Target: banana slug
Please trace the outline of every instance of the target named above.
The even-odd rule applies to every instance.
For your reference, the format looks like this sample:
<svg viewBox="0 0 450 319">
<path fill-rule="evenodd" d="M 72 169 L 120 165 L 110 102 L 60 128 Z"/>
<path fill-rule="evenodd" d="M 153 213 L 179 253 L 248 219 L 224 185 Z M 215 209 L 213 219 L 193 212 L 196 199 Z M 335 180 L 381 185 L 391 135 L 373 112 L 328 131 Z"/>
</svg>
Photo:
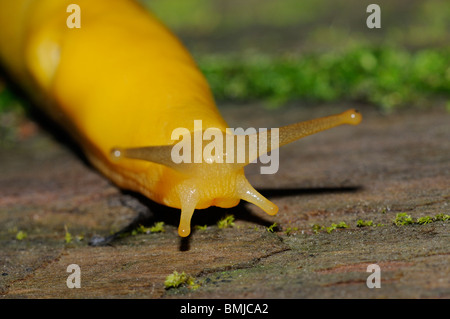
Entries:
<svg viewBox="0 0 450 319">
<path fill-rule="evenodd" d="M 213 160 L 225 155 L 219 154 L 198 163 L 175 163 L 170 155 L 174 145 L 172 134 L 177 128 L 186 128 L 192 136 L 196 134 L 194 121 L 202 120 L 202 129 L 213 129 L 227 139 L 231 136 L 227 131 L 228 126 L 218 110 L 207 82 L 190 55 L 177 38 L 153 15 L 132 0 L 75 0 L 81 9 L 81 28 L 69 29 L 66 24 L 68 6 L 74 0 L 0 0 L 0 60 L 9 73 L 46 113 L 70 133 L 80 145 L 93 166 L 121 188 L 139 192 L 156 202 L 182 210 L 178 232 L 183 237 L 190 235 L 190 221 L 195 210 L 215 206 L 226 208 L 235 207 L 241 199 L 253 203 L 270 215 L 277 214 L 278 208 L 254 189 L 244 176 L 244 166 L 255 159 L 247 156 L 244 162 L 219 162 Z M 343 124 L 358 125 L 362 116 L 354 109 L 343 113 L 281 127 L 278 132 L 278 147 L 315 133 Z M 249 138 L 245 145 L 239 147 L 249 148 Z M 201 143 L 202 151 L 207 145 Z M 265 153 L 257 151 L 257 156 Z"/>
</svg>

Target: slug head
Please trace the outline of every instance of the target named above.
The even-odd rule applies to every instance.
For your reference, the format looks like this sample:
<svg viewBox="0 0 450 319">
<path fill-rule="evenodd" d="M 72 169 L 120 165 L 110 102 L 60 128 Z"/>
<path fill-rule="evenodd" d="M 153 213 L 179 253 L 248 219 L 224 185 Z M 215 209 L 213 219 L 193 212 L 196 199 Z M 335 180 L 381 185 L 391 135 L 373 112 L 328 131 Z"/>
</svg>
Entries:
<svg viewBox="0 0 450 319">
<path fill-rule="evenodd" d="M 181 237 L 189 236 L 191 219 L 195 209 L 201 209 L 213 206 L 228 208 L 236 206 L 241 199 L 253 203 L 270 215 L 275 215 L 278 211 L 278 207 L 263 196 L 252 187 L 244 175 L 244 167 L 261 156 L 279 147 L 309 135 L 343 124 L 358 125 L 363 117 L 355 110 L 349 110 L 344 113 L 298 123 L 271 130 L 263 133 L 241 136 L 231 134 L 212 128 L 202 131 L 196 131 L 181 135 L 177 143 L 173 145 L 156 146 L 121 149 L 113 149 L 112 154 L 116 159 L 123 157 L 131 159 L 143 160 L 164 165 L 171 168 L 173 172 L 168 198 L 172 198 L 172 206 L 181 208 L 181 216 L 178 232 Z"/>
<path fill-rule="evenodd" d="M 195 209 L 202 209 L 214 206 L 225 208 L 230 208 L 236 206 L 242 198 L 258 206 L 270 215 L 275 215 L 279 208 L 265 198 L 250 185 L 244 174 L 244 166 L 250 162 L 248 135 L 240 139 L 234 135 L 228 134 L 217 129 L 211 129 L 205 131 L 195 132 L 184 135 L 176 144 L 170 145 L 112 150 L 111 155 L 117 159 L 122 157 L 132 159 L 144 160 L 164 165 L 172 168 L 170 176 L 167 176 L 169 187 L 159 191 L 164 192 L 165 203 L 169 206 L 181 208 L 181 217 L 178 232 L 181 237 L 189 236 L 191 219 Z M 209 140 L 205 140 L 205 136 L 215 136 Z M 246 151 L 246 156 L 241 156 L 241 151 Z M 244 159 L 238 160 L 238 154 Z"/>
</svg>

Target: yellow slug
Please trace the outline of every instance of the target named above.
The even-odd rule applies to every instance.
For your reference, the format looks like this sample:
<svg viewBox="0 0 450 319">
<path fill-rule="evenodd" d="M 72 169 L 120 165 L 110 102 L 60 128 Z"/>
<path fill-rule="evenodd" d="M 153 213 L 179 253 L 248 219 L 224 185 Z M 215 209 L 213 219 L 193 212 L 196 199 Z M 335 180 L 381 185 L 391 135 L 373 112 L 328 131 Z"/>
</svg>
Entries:
<svg viewBox="0 0 450 319">
<path fill-rule="evenodd" d="M 255 159 L 248 155 L 243 162 L 216 161 L 242 148 L 249 149 L 250 137 L 245 138 L 246 144 L 202 159 L 200 163 L 175 163 L 171 154 L 174 145 L 183 138 L 171 139 L 175 129 L 186 128 L 195 141 L 197 132 L 194 121 L 202 120 L 202 133 L 209 129 L 225 137 L 224 142 L 236 138 L 227 132 L 228 126 L 218 111 L 207 82 L 190 55 L 177 38 L 149 12 L 132 0 L 0 0 L 0 59 L 5 68 L 44 111 L 68 131 L 79 144 L 92 164 L 119 187 L 139 192 L 158 203 L 182 210 L 178 234 L 184 237 L 190 235 L 190 221 L 195 209 L 202 209 L 212 206 L 228 208 L 236 206 L 241 199 L 253 203 L 271 215 L 277 214 L 278 208 L 254 189 L 244 176 L 244 166 Z M 350 110 L 340 114 L 286 126 L 279 129 L 279 147 L 305 136 L 343 124 L 359 124 L 362 116 L 356 111 Z M 69 28 L 67 7 L 75 2 L 81 10 L 81 28 Z M 256 157 L 270 151 L 270 146 L 266 151 L 257 149 Z M 202 140 L 201 151 L 208 146 Z M 266 138 L 268 143 L 272 136 L 270 131 Z"/>
</svg>

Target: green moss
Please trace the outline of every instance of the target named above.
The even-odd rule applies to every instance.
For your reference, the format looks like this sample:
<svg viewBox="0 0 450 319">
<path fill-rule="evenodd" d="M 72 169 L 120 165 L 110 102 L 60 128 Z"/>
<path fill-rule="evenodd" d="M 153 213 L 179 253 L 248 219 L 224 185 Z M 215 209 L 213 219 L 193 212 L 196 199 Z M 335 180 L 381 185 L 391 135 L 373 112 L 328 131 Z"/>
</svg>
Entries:
<svg viewBox="0 0 450 319">
<path fill-rule="evenodd" d="M 66 225 L 64 226 L 65 232 L 64 238 L 65 244 L 70 244 L 74 243 L 74 241 L 79 243 L 79 242 L 83 241 L 84 237 L 84 235 L 80 234 L 79 235 L 75 235 L 70 232 L 69 231 L 68 227 Z"/>
<path fill-rule="evenodd" d="M 194 290 L 199 288 L 200 284 L 196 283 L 194 277 L 191 276 L 187 274 L 183 271 L 182 273 L 177 273 L 179 272 L 175 271 L 173 273 L 167 276 L 164 285 L 166 289 L 177 288 L 181 286 L 186 286 L 190 289 Z"/>
<path fill-rule="evenodd" d="M 434 220 L 435 221 L 446 221 L 450 219 L 450 215 L 441 213 L 442 214 L 438 214 L 433 218 Z"/>
<path fill-rule="evenodd" d="M 351 100 L 373 104 L 384 110 L 389 110 L 413 104 L 422 104 L 431 97 L 450 97 L 450 83 L 447 72 L 450 61 L 450 49 L 425 49 L 412 53 L 398 48 L 356 47 L 343 52 L 315 53 L 297 56 L 267 56 L 254 53 L 250 54 L 211 56 L 202 56 L 198 58 L 199 65 L 209 82 L 217 100 L 245 101 L 254 100 L 266 100 L 269 106 L 278 107 L 290 100 L 302 100 L 320 102 L 343 100 Z"/>
<path fill-rule="evenodd" d="M 400 226 L 412 224 L 414 223 L 414 221 L 412 217 L 406 213 L 399 213 L 396 216 L 395 220 L 394 218 L 394 224 L 398 226 Z"/>
<path fill-rule="evenodd" d="M 428 224 L 433 222 L 433 218 L 428 216 L 423 216 L 425 217 L 421 217 L 417 219 L 417 224 L 424 225 Z"/>
<path fill-rule="evenodd" d="M 325 229 L 325 227 L 317 224 L 313 224 L 312 227 L 313 232 L 316 234 L 317 234 L 323 230 Z"/>
<path fill-rule="evenodd" d="M 144 225 L 139 225 L 137 228 L 131 231 L 131 235 L 134 236 L 138 234 L 143 234 L 148 233 L 146 232 L 150 229 L 149 228 L 142 226 Z M 128 234 L 123 234 L 125 238 Z"/>
<path fill-rule="evenodd" d="M 441 213 L 433 217 L 427 216 L 421 217 L 416 220 L 405 212 L 401 213 L 398 213 L 392 223 L 397 226 L 412 225 L 412 224 L 423 225 L 429 224 L 433 222 L 440 221 L 446 221 L 450 219 L 450 215 Z M 330 233 L 340 228 L 348 228 L 349 226 L 344 222 L 337 223 L 339 224 L 332 223 L 331 226 L 324 226 L 317 224 L 312 225 L 312 229 L 315 234 L 325 231 L 328 233 Z M 382 227 L 387 225 L 380 223 L 375 224 L 372 220 L 366 220 L 358 219 L 355 227 L 363 228 L 361 227 Z"/>
<path fill-rule="evenodd" d="M 164 223 L 165 222 L 157 222 L 152 226 L 150 227 L 146 227 L 142 225 L 140 225 L 135 229 L 131 232 L 131 235 L 144 234 L 157 233 L 161 232 L 165 232 Z"/>
<path fill-rule="evenodd" d="M 150 233 L 154 233 L 165 232 L 164 223 L 165 222 L 157 222 L 149 229 Z"/>
<path fill-rule="evenodd" d="M 69 227 L 65 226 L 65 243 L 68 244 L 72 242 L 73 238 L 71 234 L 68 230 L 68 228 Z"/>
<path fill-rule="evenodd" d="M 276 228 L 278 227 L 277 223 L 276 222 L 274 223 L 273 224 L 266 228 L 268 232 L 274 233 Z"/>
<path fill-rule="evenodd" d="M 195 229 L 202 231 L 207 229 L 207 225 L 202 225 L 204 226 L 200 225 L 195 225 Z"/>
<path fill-rule="evenodd" d="M 21 230 L 22 231 L 18 231 L 16 235 L 16 239 L 20 241 L 26 239 L 28 235 L 27 234 L 26 232 Z"/>
<path fill-rule="evenodd" d="M 233 215 L 228 215 L 218 221 L 217 225 L 220 229 L 232 227 L 234 226 L 234 221 L 235 219 Z"/>
<path fill-rule="evenodd" d="M 434 217 L 428 216 L 424 216 L 419 218 L 415 221 L 411 216 L 406 213 L 398 213 L 393 221 L 395 225 L 400 226 L 413 224 L 424 225 L 439 221 L 446 221 L 450 219 L 450 215 L 444 214 L 443 213 L 435 215 Z"/>
<path fill-rule="evenodd" d="M 298 231 L 298 227 L 288 227 L 284 232 L 286 235 L 290 235 L 294 232 Z"/>
<path fill-rule="evenodd" d="M 337 229 L 342 229 L 350 227 L 343 221 L 337 224 L 335 223 L 330 224 L 332 225 L 327 227 L 326 226 L 322 226 L 317 224 L 312 225 L 312 228 L 313 232 L 317 234 L 318 233 L 324 230 L 328 233 L 330 233 L 336 230 Z"/>
<path fill-rule="evenodd" d="M 359 219 L 356 226 L 359 227 L 369 227 L 374 226 L 373 222 L 372 220 L 364 221 L 361 219 Z"/>
<path fill-rule="evenodd" d="M 348 226 L 345 222 L 341 222 L 337 224 L 333 223 L 332 224 L 331 226 L 327 227 L 326 228 L 327 233 L 331 233 L 333 231 L 337 229 L 341 229 L 348 228 Z"/>
</svg>

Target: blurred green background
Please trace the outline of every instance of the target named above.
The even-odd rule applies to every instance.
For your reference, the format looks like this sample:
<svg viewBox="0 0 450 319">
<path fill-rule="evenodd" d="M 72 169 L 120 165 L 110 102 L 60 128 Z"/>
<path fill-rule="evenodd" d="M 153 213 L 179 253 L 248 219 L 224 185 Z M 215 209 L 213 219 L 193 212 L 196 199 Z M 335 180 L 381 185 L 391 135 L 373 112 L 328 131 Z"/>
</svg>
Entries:
<svg viewBox="0 0 450 319">
<path fill-rule="evenodd" d="M 191 0 L 139 0 L 154 12 L 195 51 L 212 53 L 239 52 L 251 49 L 276 54 L 288 52 L 322 52 L 330 50 L 339 51 L 364 44 L 389 45 L 398 45 L 413 49 L 448 46 L 450 39 L 450 2 L 445 0 L 398 0 L 392 1 L 342 0 Z M 382 28 L 377 30 L 368 29 L 365 22 L 368 15 L 365 8 L 372 3 L 376 3 L 381 7 L 382 17 Z"/>
<path fill-rule="evenodd" d="M 289 102 L 328 103 L 347 101 L 367 104 L 387 113 L 400 108 L 427 107 L 438 105 L 450 109 L 450 0 L 417 0 L 375 1 L 381 8 L 381 29 L 369 29 L 366 25 L 367 14 L 366 7 L 374 1 L 350 0 L 139 0 L 152 11 L 181 39 L 191 52 L 208 80 L 218 103 L 224 102 L 241 103 L 258 100 L 266 107 L 278 108 Z M 5 135 L 5 128 L 15 124 L 6 113 L 23 114 L 23 104 L 0 79 L 0 134 Z"/>
<path fill-rule="evenodd" d="M 368 103 L 386 112 L 401 107 L 427 107 L 435 103 L 429 99 L 440 99 L 450 109 L 450 1 L 441 0 L 421 1 L 376 1 L 381 9 L 381 29 L 370 29 L 366 26 L 367 6 L 374 1 L 348 0 L 305 0 L 229 0 L 225 1 L 197 0 L 141 0 L 179 36 L 192 52 L 209 81 L 217 100 L 243 101 L 260 100 L 268 107 L 279 107 L 291 100 L 314 102 L 327 102 L 347 100 Z"/>
</svg>

